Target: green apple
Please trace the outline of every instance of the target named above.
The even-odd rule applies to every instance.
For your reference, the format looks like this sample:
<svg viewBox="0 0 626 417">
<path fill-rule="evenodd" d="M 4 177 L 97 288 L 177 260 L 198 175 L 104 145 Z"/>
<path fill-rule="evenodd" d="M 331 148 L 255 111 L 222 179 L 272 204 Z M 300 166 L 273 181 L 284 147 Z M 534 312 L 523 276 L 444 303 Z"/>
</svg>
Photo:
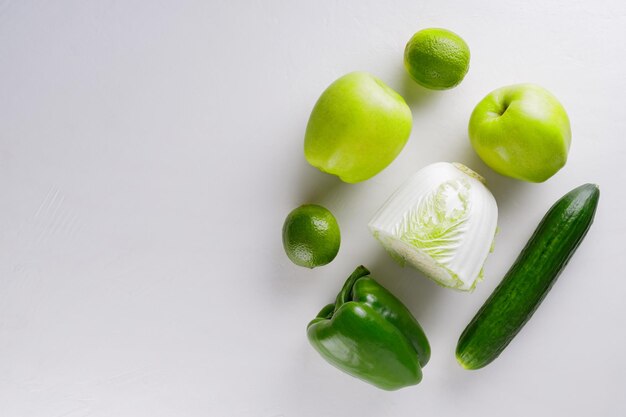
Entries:
<svg viewBox="0 0 626 417">
<path fill-rule="evenodd" d="M 412 125 L 412 113 L 402 97 L 379 79 L 366 72 L 352 72 L 336 80 L 324 91 L 313 108 L 306 130 L 304 145 L 305 157 L 310 164 L 325 172 L 336 175 L 345 182 L 354 183 L 369 179 L 381 171 L 393 161 L 403 148 L 409 137 Z"/>
<path fill-rule="evenodd" d="M 518 84 L 500 88 L 487 95 L 474 109 L 469 122 L 469 135 L 472 146 L 483 161 L 495 171 L 506 176 L 531 182 L 543 182 L 560 170 L 566 163 L 571 140 L 570 123 L 565 109 L 553 95 L 542 87 L 532 84 Z"/>
</svg>

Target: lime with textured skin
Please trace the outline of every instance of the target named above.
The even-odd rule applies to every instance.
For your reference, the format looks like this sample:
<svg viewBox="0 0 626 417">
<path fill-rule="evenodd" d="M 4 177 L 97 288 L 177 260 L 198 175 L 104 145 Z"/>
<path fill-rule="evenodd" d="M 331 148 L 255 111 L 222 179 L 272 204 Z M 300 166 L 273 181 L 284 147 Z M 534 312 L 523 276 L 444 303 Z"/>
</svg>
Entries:
<svg viewBox="0 0 626 417">
<path fill-rule="evenodd" d="M 319 205 L 309 204 L 295 208 L 287 217 L 282 228 L 282 238 L 285 251 L 290 260 L 297 265 L 305 267 L 312 268 L 328 264 L 336 257 L 340 246 L 340 232 L 338 224 L 332 213 L 327 209 Z"/>
<path fill-rule="evenodd" d="M 406 70 L 414 81 L 426 88 L 437 90 L 445 90 L 456 86 L 462 81 L 469 69 L 470 57 L 469 47 L 461 37 L 454 33 L 445 29 L 432 28 L 422 30 L 414 34 L 407 44 L 404 53 L 404 62 Z"/>
</svg>

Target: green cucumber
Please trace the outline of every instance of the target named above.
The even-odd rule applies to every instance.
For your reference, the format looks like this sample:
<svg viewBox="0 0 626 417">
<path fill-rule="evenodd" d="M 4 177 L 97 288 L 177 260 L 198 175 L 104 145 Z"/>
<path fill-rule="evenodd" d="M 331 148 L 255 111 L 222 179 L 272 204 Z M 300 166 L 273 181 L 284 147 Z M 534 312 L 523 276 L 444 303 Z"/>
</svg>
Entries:
<svg viewBox="0 0 626 417">
<path fill-rule="evenodd" d="M 546 214 L 515 262 L 497 287 L 462 333 L 457 344 L 456 355 L 458 361 L 465 369 L 478 369 L 487 365 L 497 358 L 530 318 L 545 297 L 583 239 L 592 223 L 600 195 L 597 184 L 584 184 L 569 192 L 554 204 Z"/>
</svg>

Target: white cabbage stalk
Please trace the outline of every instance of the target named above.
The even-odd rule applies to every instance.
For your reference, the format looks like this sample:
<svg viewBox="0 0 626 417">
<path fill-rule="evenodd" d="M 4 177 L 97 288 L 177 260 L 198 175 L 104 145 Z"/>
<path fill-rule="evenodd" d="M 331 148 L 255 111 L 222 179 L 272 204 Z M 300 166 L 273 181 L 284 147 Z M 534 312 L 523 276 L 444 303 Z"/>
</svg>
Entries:
<svg viewBox="0 0 626 417">
<path fill-rule="evenodd" d="M 441 162 L 425 167 L 409 178 L 384 204 L 369 223 L 369 229 L 391 255 L 403 265 L 408 263 L 442 286 L 470 292 L 482 278 L 484 261 L 492 249 L 497 226 L 497 206 L 494 197 L 484 184 L 483 178 L 462 164 Z"/>
</svg>

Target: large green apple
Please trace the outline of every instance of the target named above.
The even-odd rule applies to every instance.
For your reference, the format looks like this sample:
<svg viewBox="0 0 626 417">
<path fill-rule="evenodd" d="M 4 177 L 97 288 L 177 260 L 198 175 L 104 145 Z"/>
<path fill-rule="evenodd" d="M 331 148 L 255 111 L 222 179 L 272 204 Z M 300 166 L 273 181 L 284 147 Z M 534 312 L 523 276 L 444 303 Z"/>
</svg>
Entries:
<svg viewBox="0 0 626 417">
<path fill-rule="evenodd" d="M 354 183 L 369 179 L 387 167 L 401 151 L 409 138 L 412 124 L 412 113 L 402 97 L 379 79 L 365 72 L 352 72 L 336 80 L 324 91 L 313 108 L 306 130 L 304 146 L 305 157 L 310 164 L 325 172 L 336 175 L 345 182 Z"/>
<path fill-rule="evenodd" d="M 522 180 L 533 182 L 543 182 L 560 170 L 566 163 L 571 140 L 570 124 L 566 111 L 560 103 L 550 92 L 539 86 L 531 84 L 518 84 L 500 88 L 490 93 L 475 107 L 469 122 L 469 135 L 472 146 L 483 161 L 500 174 Z"/>
</svg>

